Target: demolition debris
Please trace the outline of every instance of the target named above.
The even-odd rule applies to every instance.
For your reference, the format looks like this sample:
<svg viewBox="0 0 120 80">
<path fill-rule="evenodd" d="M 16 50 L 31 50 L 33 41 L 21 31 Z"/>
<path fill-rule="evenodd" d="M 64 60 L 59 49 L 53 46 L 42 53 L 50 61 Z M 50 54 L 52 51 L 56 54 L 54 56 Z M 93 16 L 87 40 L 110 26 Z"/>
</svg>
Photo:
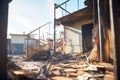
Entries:
<svg viewBox="0 0 120 80">
<path fill-rule="evenodd" d="M 114 80 L 114 74 L 113 70 L 114 68 L 112 64 L 103 62 L 95 62 L 97 61 L 90 62 L 86 62 L 88 61 L 82 58 L 76 61 L 74 57 L 69 55 L 62 55 L 56 59 L 52 58 L 47 60 L 31 61 L 21 60 L 23 61 L 15 61 L 15 57 L 12 57 L 8 64 L 8 68 L 9 76 L 14 80 L 20 80 L 24 79 L 31 80 Z M 24 57 L 20 58 L 21 56 L 20 55 L 18 59 L 24 59 L 22 58 Z M 38 58 L 37 56 L 36 58 Z M 86 58 L 85 56 L 84 58 Z"/>
</svg>

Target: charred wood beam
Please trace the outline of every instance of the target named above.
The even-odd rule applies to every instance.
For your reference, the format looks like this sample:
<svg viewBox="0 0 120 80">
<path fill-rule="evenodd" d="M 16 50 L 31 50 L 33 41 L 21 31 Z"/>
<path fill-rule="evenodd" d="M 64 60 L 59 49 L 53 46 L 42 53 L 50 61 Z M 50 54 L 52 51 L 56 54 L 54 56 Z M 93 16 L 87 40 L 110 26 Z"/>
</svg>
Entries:
<svg viewBox="0 0 120 80">
<path fill-rule="evenodd" d="M 93 5 L 93 1 L 95 0 L 85 0 L 84 4 L 89 7 L 92 7 Z M 98 0 L 96 0 L 96 1 L 97 1 Z"/>
<path fill-rule="evenodd" d="M 111 0 L 109 1 L 110 9 L 110 19 L 111 23 L 110 21 L 111 25 L 112 32 L 112 36 L 113 40 L 112 38 L 113 42 L 113 46 L 114 50 L 113 48 L 114 57 L 113 64 L 114 62 L 115 70 L 115 76 L 116 80 L 120 80 L 120 76 L 119 78 L 120 72 L 120 48 L 119 50 L 120 46 L 120 35 L 119 37 L 120 31 L 120 24 L 119 26 L 120 20 L 120 14 L 119 16 L 120 10 L 119 11 L 120 5 L 120 1 L 118 0 Z"/>
<path fill-rule="evenodd" d="M 98 24 L 98 11 L 97 4 L 97 0 L 93 0 L 93 15 L 94 21 L 94 25 Z"/>
<path fill-rule="evenodd" d="M 12 0 L 9 0 L 10 3 Z"/>
<path fill-rule="evenodd" d="M 115 31 L 114 33 L 115 29 L 114 20 L 116 18 L 113 18 L 113 4 L 112 0 L 109 1 L 110 11 L 110 24 L 111 22 L 110 26 L 111 24 L 111 30 L 112 40 L 113 42 L 112 41 L 113 51 L 114 55 L 113 53 L 114 57 L 113 63 L 115 67 L 115 72 L 114 70 L 115 74 L 115 79 L 118 80 L 120 79 L 120 78 L 118 79 L 117 77 L 119 76 L 117 74 L 120 74 L 120 73 L 118 73 L 119 71 L 118 69 L 117 71 L 117 66 L 116 57 L 116 53 L 115 40 Z M 119 62 L 119 64 L 120 64 L 120 63 Z M 119 66 L 120 68 L 120 65 Z"/>
<path fill-rule="evenodd" d="M 0 80 L 7 80 L 7 27 L 8 13 L 8 6 L 9 0 L 0 0 Z"/>
<path fill-rule="evenodd" d="M 98 49 L 100 56 L 100 61 L 111 62 L 112 62 L 111 56 L 109 55 L 112 55 L 111 52 L 112 54 L 111 49 L 112 46 L 111 45 L 112 40 L 111 39 L 111 32 L 110 21 L 109 6 L 109 0 L 97 0 L 97 4 L 96 5 L 96 0 L 94 0 L 94 23 L 96 30 L 96 36 L 95 40 L 96 38 L 96 44 L 97 42 Z M 95 10 L 96 9 L 98 10 Z"/>
<path fill-rule="evenodd" d="M 105 45 L 103 46 L 103 50 L 102 50 L 104 55 L 107 53 L 109 53 L 110 47 L 109 42 L 110 44 L 109 40 L 108 43 L 105 38 L 106 37 L 108 37 L 110 41 L 110 38 L 112 42 L 112 46 L 111 46 L 113 49 L 113 61 L 115 68 L 115 74 L 116 80 L 120 80 L 120 76 L 119 78 L 120 72 L 119 73 L 120 69 L 120 61 L 119 63 L 120 57 L 120 48 L 119 50 L 120 44 L 120 38 L 119 36 L 120 32 L 120 28 L 119 24 L 120 22 L 120 18 L 119 13 L 120 13 L 118 9 L 120 8 L 120 1 L 118 0 L 101 0 L 100 5 L 101 3 L 100 8 L 101 11 L 100 16 L 102 23 L 101 22 L 102 27 L 105 27 L 101 30 L 104 30 L 105 34 L 106 32 L 105 37 L 101 36 L 103 37 L 102 39 L 104 40 L 104 44 L 107 44 L 108 44 L 105 49 Z M 112 35 L 112 39 L 110 36 L 111 36 L 108 32 L 110 31 Z M 107 59 L 108 62 L 110 60 L 108 59 L 110 56 L 111 55 L 107 56 L 108 61 Z M 105 55 L 104 58 L 106 59 Z M 108 49 L 107 51 L 105 50 Z M 94 19 L 96 19 L 95 17 Z M 102 33 L 103 35 L 103 32 Z"/>
<path fill-rule="evenodd" d="M 100 54 L 100 49 L 99 36 L 99 30 L 98 19 L 99 21 L 98 16 L 98 8 L 97 1 L 99 0 L 93 0 L 93 15 L 94 21 L 93 19 L 94 23 L 93 22 L 94 26 L 93 33 L 93 38 L 94 42 L 93 40 L 94 46 L 93 44 L 94 48 L 91 50 L 94 51 L 95 49 L 96 56 L 98 56 L 99 58 Z M 92 53 L 91 54 L 92 56 Z"/>
<path fill-rule="evenodd" d="M 108 62 L 112 62 L 112 57 L 109 55 L 113 55 L 111 48 L 113 49 L 111 45 L 112 40 L 111 39 L 111 33 L 110 20 L 109 5 L 109 0 L 99 0 L 100 16 L 99 14 L 100 18 L 99 16 L 100 20 L 101 34 L 100 32 L 101 36 L 101 48 L 102 46 L 101 52 L 103 61 Z"/>
</svg>

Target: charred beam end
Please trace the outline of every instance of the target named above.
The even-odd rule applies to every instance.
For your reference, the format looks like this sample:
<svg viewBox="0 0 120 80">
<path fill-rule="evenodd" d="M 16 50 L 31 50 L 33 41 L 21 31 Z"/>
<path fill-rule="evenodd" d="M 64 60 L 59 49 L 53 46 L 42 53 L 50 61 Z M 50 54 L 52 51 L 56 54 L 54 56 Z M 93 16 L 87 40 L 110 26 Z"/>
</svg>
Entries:
<svg viewBox="0 0 120 80">
<path fill-rule="evenodd" d="M 13 0 L 8 0 L 10 4 L 10 2 Z"/>
<path fill-rule="evenodd" d="M 91 7 L 93 6 L 93 0 L 85 0 L 84 4 L 86 5 L 84 6 Z"/>
</svg>

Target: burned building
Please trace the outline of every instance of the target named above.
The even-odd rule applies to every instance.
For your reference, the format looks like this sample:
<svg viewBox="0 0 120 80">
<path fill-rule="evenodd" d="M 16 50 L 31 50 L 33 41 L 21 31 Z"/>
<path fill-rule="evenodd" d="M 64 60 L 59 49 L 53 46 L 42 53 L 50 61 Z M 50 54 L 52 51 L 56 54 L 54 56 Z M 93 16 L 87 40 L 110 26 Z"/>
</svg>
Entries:
<svg viewBox="0 0 120 80">
<path fill-rule="evenodd" d="M 85 38 L 84 36 L 82 40 L 84 40 L 86 41 L 81 44 L 85 45 L 81 47 L 83 47 L 83 50 L 88 51 L 86 50 L 92 49 L 92 50 L 94 49 L 95 50 L 95 54 L 98 54 L 101 62 L 109 62 L 113 64 L 114 66 L 114 70 L 113 70 L 115 77 L 116 80 L 118 80 L 120 79 L 119 75 L 120 75 L 119 69 L 120 65 L 119 61 L 120 57 L 119 52 L 120 54 L 120 48 L 119 50 L 120 44 L 119 36 L 120 28 L 119 30 L 120 14 L 119 16 L 120 8 L 120 1 L 118 0 L 93 0 L 93 2 L 90 0 L 85 0 L 89 2 L 89 1 L 93 3 L 93 15 L 87 17 L 93 17 L 93 18 L 92 22 L 84 24 L 80 24 L 82 25 L 82 31 L 84 32 L 84 29 L 86 33 L 86 31 L 88 28 L 86 30 L 86 26 L 88 26 L 88 24 L 92 24 L 95 30 L 95 34 L 96 34 L 94 38 L 95 41 L 93 45 L 93 49 L 91 47 L 92 43 L 89 43 L 90 46 L 86 45 L 83 44 L 83 43 L 87 44 L 86 40 L 86 36 Z M 1 47 L 0 45 L 1 52 L 0 59 L 0 79 L 3 80 L 7 80 L 7 53 L 6 55 L 7 51 L 7 31 L 8 9 L 8 5 L 10 0 L 1 0 L 0 3 L 0 29 L 0 41 Z M 72 28 L 70 26 L 73 21 L 72 21 L 69 23 L 69 21 L 74 19 L 74 16 L 73 19 L 67 20 L 68 22 L 67 24 L 62 23 L 66 21 L 63 21 L 61 23 L 65 25 L 70 27 L 69 30 Z M 92 40 L 92 36 L 91 36 L 89 41 L 91 42 Z M 85 33 L 82 34 L 84 35 L 88 35 L 89 34 Z M 61 20 L 64 20 L 66 18 L 61 18 Z M 91 35 L 92 34 L 92 30 L 91 30 L 90 31 Z M 76 16 L 79 18 L 81 17 Z M 85 17 L 84 15 L 83 17 Z M 90 26 L 90 30 L 91 28 Z M 89 32 L 88 30 L 87 32 Z M 112 58 L 112 62 L 111 60 Z M 87 38 L 88 40 L 88 37 Z M 96 48 L 98 49 L 95 49 Z"/>
<path fill-rule="evenodd" d="M 85 8 L 79 10 L 73 13 L 63 17 L 56 20 L 56 23 L 61 23 L 64 27 L 65 44 L 64 46 L 66 50 L 65 49 L 65 53 L 79 53 L 83 51 L 85 52 L 86 51 L 90 51 L 92 48 L 92 37 L 93 21 L 93 12 L 92 8 L 85 7 Z"/>
<path fill-rule="evenodd" d="M 14 55 L 21 55 L 25 54 L 25 41 L 27 36 L 20 34 L 10 34 L 11 36 L 11 54 Z"/>
</svg>

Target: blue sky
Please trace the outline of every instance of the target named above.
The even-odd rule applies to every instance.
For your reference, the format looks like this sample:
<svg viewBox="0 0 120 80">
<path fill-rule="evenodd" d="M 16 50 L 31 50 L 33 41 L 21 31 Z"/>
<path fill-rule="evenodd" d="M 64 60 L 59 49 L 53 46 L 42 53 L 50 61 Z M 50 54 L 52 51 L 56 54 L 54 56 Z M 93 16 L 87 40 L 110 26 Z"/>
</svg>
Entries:
<svg viewBox="0 0 120 80">
<path fill-rule="evenodd" d="M 28 33 L 34 29 L 35 29 L 44 24 L 48 22 L 52 22 L 50 31 L 53 32 L 53 19 L 54 9 L 53 11 L 54 7 L 54 2 L 58 4 L 62 3 L 63 2 L 67 0 L 13 0 L 9 5 L 9 10 L 8 25 L 8 36 L 10 33 L 15 34 L 22 34 L 24 32 L 27 34 Z M 68 7 L 67 5 L 67 10 L 70 12 L 72 12 L 78 9 L 77 2 L 77 0 L 71 0 L 67 3 Z M 83 1 L 85 0 L 79 0 L 80 2 L 80 8 L 83 8 L 84 6 Z M 61 16 L 61 12 L 60 11 L 62 10 L 58 10 L 57 13 L 57 17 L 60 17 Z M 46 28 L 42 29 L 42 31 L 47 32 L 48 30 L 46 25 Z M 58 29 L 58 30 L 62 30 L 59 26 Z M 65 5 L 64 5 L 61 7 L 65 7 Z"/>
</svg>

